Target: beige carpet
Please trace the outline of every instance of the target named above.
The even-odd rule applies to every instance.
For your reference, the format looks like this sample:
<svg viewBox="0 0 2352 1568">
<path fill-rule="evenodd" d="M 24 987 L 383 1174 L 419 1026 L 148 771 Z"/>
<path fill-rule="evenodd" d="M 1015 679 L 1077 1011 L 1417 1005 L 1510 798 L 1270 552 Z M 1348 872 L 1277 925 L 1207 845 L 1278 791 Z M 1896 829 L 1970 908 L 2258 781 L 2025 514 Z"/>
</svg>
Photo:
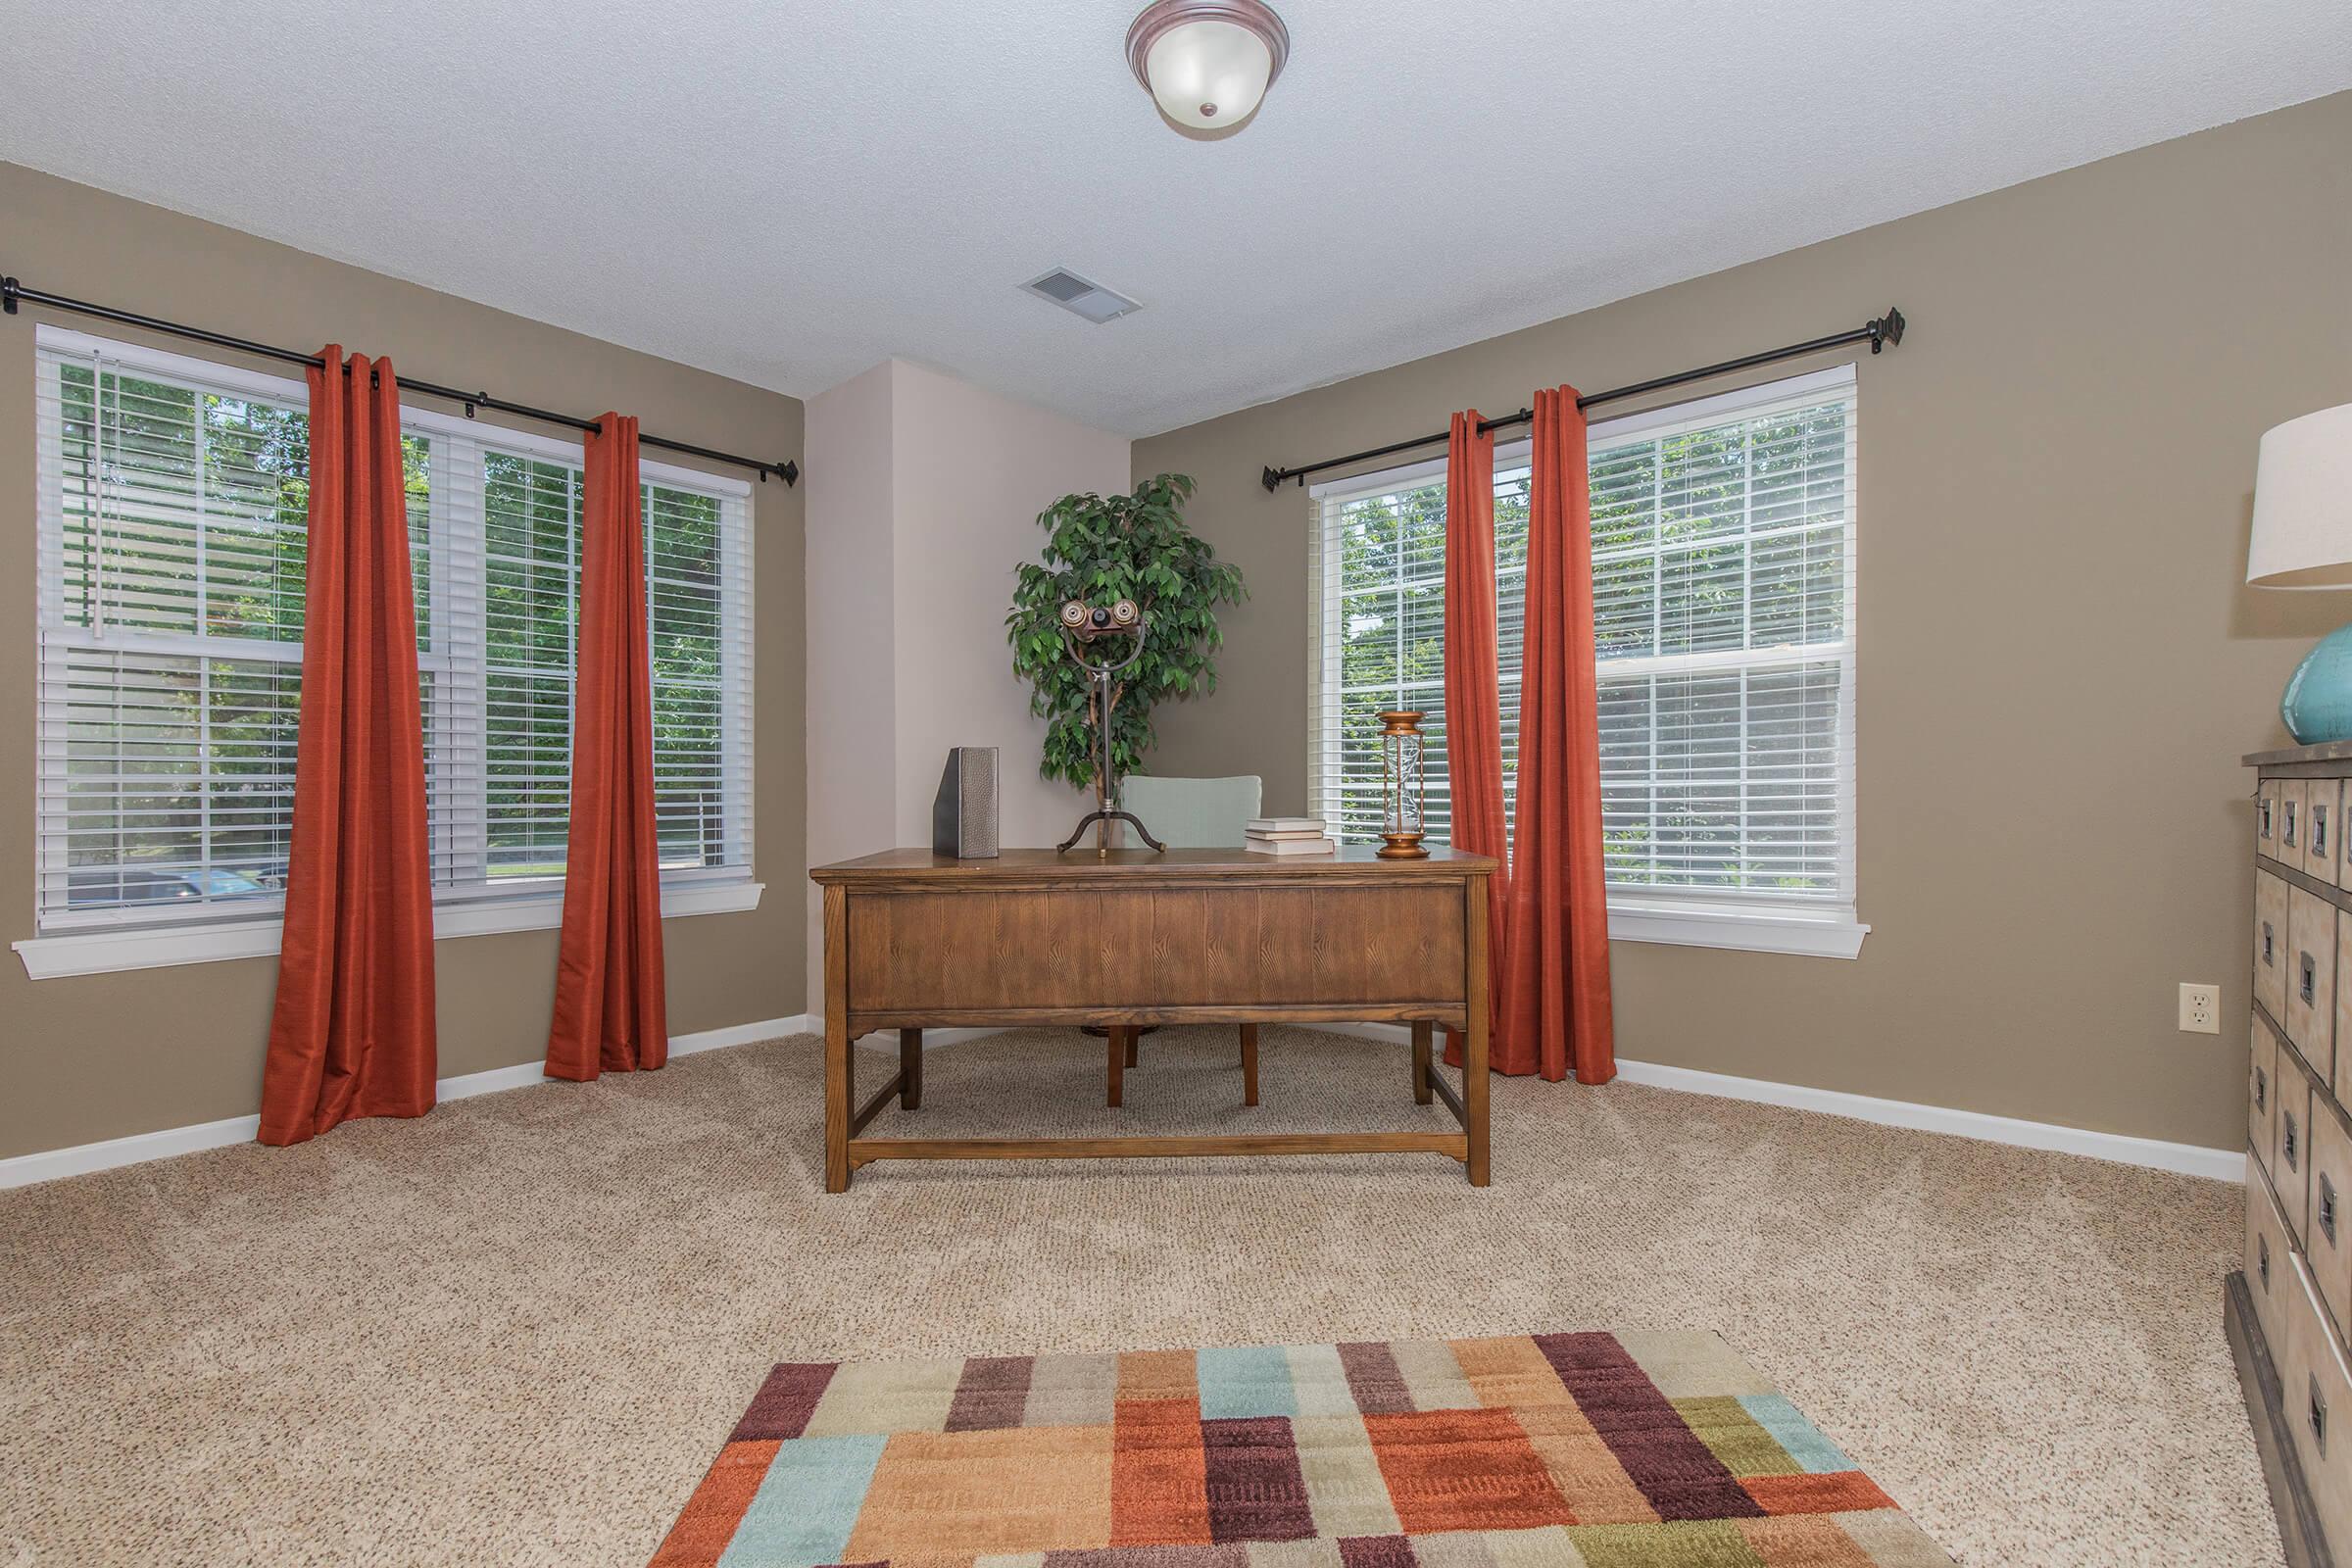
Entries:
<svg viewBox="0 0 2352 1568">
<path fill-rule="evenodd" d="M 1968 1565 L 2277 1563 L 2279 1549 L 2219 1323 L 2220 1282 L 2238 1250 L 2242 1193 L 2225 1185 L 1646 1088 L 1496 1082 L 1494 1187 L 1477 1193 L 1438 1156 L 1199 1162 L 873 1165 L 844 1198 L 822 1196 L 818 1048 L 807 1037 L 685 1058 L 661 1073 L 456 1102 L 421 1122 L 357 1122 L 299 1150 L 227 1149 L 0 1195 L 0 1568 L 99 1564 L 642 1564 L 773 1360 L 1687 1327 L 1715 1328 Z M 1148 1038 L 1123 1114 L 1101 1110 L 1102 1047 L 1071 1033 L 1030 1032 L 934 1051 L 919 1126 L 946 1131 L 1415 1125 L 1403 1047 L 1267 1029 L 1263 1109 L 1241 1111 L 1231 1031 L 1195 1028 Z M 862 1054 L 870 1085 L 886 1070 L 879 1039 Z"/>
</svg>

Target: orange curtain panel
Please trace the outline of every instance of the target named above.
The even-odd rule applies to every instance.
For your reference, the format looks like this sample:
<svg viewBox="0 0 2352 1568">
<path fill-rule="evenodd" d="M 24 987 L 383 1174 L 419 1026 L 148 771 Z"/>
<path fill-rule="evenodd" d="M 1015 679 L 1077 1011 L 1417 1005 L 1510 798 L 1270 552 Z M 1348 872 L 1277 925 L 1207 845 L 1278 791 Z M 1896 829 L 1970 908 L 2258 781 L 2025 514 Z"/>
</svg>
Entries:
<svg viewBox="0 0 2352 1568">
<path fill-rule="evenodd" d="M 434 957 L 425 777 L 398 388 L 392 365 L 328 346 L 309 374 L 310 425 L 306 610 L 294 806 L 278 980 L 264 1074 L 260 1141 L 276 1146 L 303 1142 L 355 1116 L 421 1116 L 435 1102 L 436 1059 Z"/>
<path fill-rule="evenodd" d="M 1603 1084 L 1615 1075 L 1601 812 L 1586 422 L 1573 386 L 1536 393 L 1514 846 L 1504 930 L 1504 977 L 1493 1061 L 1497 1071 Z"/>
<path fill-rule="evenodd" d="M 587 437 L 566 873 L 556 1000 L 544 1070 L 552 1077 L 586 1081 L 602 1072 L 659 1068 L 666 1061 L 665 980 L 655 810 L 650 654 L 637 419 L 607 413 Z"/>
<path fill-rule="evenodd" d="M 1475 409 L 1453 416 L 1448 444 L 1444 596 L 1444 666 L 1445 741 L 1451 814 L 1450 842 L 1456 848 L 1504 859 L 1507 855 L 1499 710 L 1497 616 L 1494 525 L 1493 435 Z M 1490 913 L 1491 1002 L 1499 1002 L 1507 876 L 1498 874 L 1487 880 Z M 1461 1061 L 1459 1035 L 1448 1029 L 1446 1059 L 1456 1066 Z"/>
</svg>

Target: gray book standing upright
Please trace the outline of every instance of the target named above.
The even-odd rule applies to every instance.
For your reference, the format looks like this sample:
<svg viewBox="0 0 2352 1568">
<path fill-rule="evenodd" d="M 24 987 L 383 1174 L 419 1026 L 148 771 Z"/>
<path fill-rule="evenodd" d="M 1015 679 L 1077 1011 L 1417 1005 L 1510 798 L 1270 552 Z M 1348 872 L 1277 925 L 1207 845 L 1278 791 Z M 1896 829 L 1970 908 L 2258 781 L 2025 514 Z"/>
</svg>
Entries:
<svg viewBox="0 0 2352 1568">
<path fill-rule="evenodd" d="M 934 853 L 963 858 L 997 858 L 999 851 L 999 818 L 996 747 L 958 747 L 950 750 L 934 806 Z"/>
</svg>

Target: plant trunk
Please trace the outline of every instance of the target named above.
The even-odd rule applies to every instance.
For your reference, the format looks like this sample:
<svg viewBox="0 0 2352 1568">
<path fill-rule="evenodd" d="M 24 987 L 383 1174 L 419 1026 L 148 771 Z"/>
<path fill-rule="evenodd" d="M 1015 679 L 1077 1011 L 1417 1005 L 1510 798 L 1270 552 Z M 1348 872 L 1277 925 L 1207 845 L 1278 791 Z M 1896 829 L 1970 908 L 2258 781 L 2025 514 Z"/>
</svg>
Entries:
<svg viewBox="0 0 2352 1568">
<path fill-rule="evenodd" d="M 1090 680 L 1088 707 L 1093 723 L 1094 789 L 1098 810 L 1107 809 L 1106 780 L 1102 762 L 1108 716 L 1098 701 L 1101 686 Z M 1097 845 L 1099 853 L 1106 851 L 1109 846 L 1109 825 L 1106 820 L 1097 819 Z"/>
<path fill-rule="evenodd" d="M 1124 691 L 1124 681 L 1113 685 L 1107 695 L 1107 705 L 1098 716 L 1101 727 L 1102 744 L 1100 754 L 1106 760 L 1097 768 L 1098 808 L 1105 809 L 1109 808 L 1110 793 L 1108 789 L 1111 750 L 1115 742 L 1110 730 L 1111 721 Z M 1111 829 L 1107 820 L 1099 823 L 1099 848 L 1109 848 Z"/>
</svg>

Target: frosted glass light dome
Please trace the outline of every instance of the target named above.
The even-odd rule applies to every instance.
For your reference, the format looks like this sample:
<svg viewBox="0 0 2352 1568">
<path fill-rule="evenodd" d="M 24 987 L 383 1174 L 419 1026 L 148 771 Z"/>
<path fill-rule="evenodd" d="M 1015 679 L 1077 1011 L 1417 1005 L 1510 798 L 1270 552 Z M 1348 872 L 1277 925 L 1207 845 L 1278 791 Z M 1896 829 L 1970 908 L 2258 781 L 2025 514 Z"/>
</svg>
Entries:
<svg viewBox="0 0 2352 1568">
<path fill-rule="evenodd" d="M 1171 122 L 1194 129 L 1215 131 L 1239 125 L 1255 110 L 1287 60 L 1290 38 L 1280 17 L 1257 0 L 1159 0 L 1138 16 L 1128 34 L 1128 54 L 1134 72 Z"/>
</svg>

